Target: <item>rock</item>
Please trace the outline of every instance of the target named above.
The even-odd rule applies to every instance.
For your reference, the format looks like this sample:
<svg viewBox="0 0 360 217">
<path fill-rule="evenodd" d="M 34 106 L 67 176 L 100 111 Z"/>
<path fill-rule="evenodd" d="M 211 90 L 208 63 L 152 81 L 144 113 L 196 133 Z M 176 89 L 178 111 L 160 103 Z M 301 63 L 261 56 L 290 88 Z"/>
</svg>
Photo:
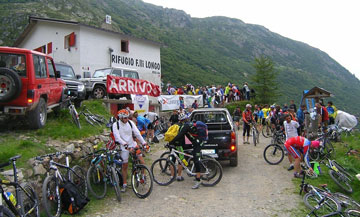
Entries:
<svg viewBox="0 0 360 217">
<path fill-rule="evenodd" d="M 34 172 L 33 173 L 33 169 L 29 169 L 25 171 L 27 172 L 26 173 L 27 177 L 31 177 L 32 176 Z"/>
<path fill-rule="evenodd" d="M 109 137 L 103 136 L 101 134 L 100 139 L 101 140 L 105 143 L 109 141 Z"/>
<path fill-rule="evenodd" d="M 12 170 L 7 170 L 3 172 L 0 173 L 1 175 L 9 177 L 9 176 L 13 176 L 13 170 L 11 169 Z"/>
<path fill-rule="evenodd" d="M 28 165 L 33 166 L 35 165 L 35 159 L 33 158 L 31 158 L 27 161 Z"/>
<path fill-rule="evenodd" d="M 36 165 L 34 168 L 34 175 L 43 175 L 47 173 L 45 172 L 47 172 L 42 164 L 38 164 L 40 165 Z"/>
<path fill-rule="evenodd" d="M 67 146 L 66 147 L 65 149 L 67 150 L 65 151 L 74 152 L 75 148 L 75 146 L 73 143 L 71 144 Z"/>
</svg>

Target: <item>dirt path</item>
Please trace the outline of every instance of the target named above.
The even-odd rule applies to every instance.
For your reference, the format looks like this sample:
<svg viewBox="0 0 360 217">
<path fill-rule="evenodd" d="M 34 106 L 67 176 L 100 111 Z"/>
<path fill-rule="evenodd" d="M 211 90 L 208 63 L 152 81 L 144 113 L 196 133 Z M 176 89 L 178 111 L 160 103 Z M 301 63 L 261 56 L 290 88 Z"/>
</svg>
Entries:
<svg viewBox="0 0 360 217">
<path fill-rule="evenodd" d="M 123 199 L 120 204 L 113 200 L 109 200 L 106 213 L 101 213 L 97 212 L 92 216 L 109 216 L 113 217 L 122 216 L 247 216 L 291 216 L 291 209 L 295 208 L 300 203 L 301 198 L 294 194 L 295 189 L 291 181 L 293 173 L 286 170 L 288 163 L 286 159 L 278 166 L 272 166 L 267 164 L 264 160 L 262 154 L 265 146 L 270 140 L 260 137 L 261 143 L 257 147 L 239 142 L 239 163 L 238 167 L 230 167 L 226 161 L 222 163 L 224 171 L 223 177 L 221 181 L 217 186 L 210 188 L 202 187 L 196 190 L 190 189 L 193 184 L 193 179 L 184 175 L 185 181 L 181 182 L 175 182 L 166 187 L 160 186 L 155 183 L 152 193 L 147 199 L 138 199 L 130 189 L 123 195 Z M 154 160 L 160 155 L 161 151 L 156 151 L 151 156 Z"/>
</svg>

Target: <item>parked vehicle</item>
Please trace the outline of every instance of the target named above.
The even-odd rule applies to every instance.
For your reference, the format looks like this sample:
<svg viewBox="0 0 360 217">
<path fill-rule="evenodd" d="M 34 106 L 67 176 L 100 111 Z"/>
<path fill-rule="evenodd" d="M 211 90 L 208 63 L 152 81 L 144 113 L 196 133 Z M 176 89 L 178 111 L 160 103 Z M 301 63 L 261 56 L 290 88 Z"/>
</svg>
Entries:
<svg viewBox="0 0 360 217">
<path fill-rule="evenodd" d="M 198 109 L 193 111 L 190 117 L 191 121 L 201 121 L 205 123 L 208 127 L 208 140 L 204 144 L 202 148 L 202 153 L 208 155 L 212 156 L 218 160 L 230 160 L 230 166 L 237 166 L 238 162 L 237 143 L 237 139 L 236 128 L 229 112 L 226 108 L 205 108 L 203 109 Z"/>
<path fill-rule="evenodd" d="M 139 77 L 138 72 L 133 70 L 128 69 L 116 68 L 112 67 L 110 68 L 105 68 L 96 70 L 91 78 L 84 78 L 83 81 L 85 85 L 87 94 L 87 96 L 91 96 L 96 99 L 100 99 L 105 97 L 107 95 L 106 86 L 107 75 L 130 78 L 139 79 Z M 111 98 L 126 97 L 127 99 L 131 99 L 129 95 L 118 95 L 113 94 L 109 95 L 110 100 Z"/>
<path fill-rule="evenodd" d="M 80 107 L 82 102 L 85 98 L 86 96 L 86 92 L 85 85 L 80 81 L 78 80 L 82 77 L 79 75 L 75 75 L 74 71 L 71 65 L 67 64 L 63 62 L 58 62 L 60 63 L 55 63 L 56 70 L 60 72 L 60 76 L 65 82 L 68 89 L 70 93 L 69 95 L 73 97 L 75 97 L 74 103 L 76 108 Z"/>
<path fill-rule="evenodd" d="M 38 52 L 26 49 L 6 47 L 0 47 L 0 116 L 10 116 L 14 115 L 27 117 L 31 128 L 36 129 L 44 127 L 46 123 L 48 110 L 60 107 L 66 100 L 68 91 L 65 82 L 60 77 L 60 73 L 55 70 L 53 59 L 48 55 Z"/>
</svg>

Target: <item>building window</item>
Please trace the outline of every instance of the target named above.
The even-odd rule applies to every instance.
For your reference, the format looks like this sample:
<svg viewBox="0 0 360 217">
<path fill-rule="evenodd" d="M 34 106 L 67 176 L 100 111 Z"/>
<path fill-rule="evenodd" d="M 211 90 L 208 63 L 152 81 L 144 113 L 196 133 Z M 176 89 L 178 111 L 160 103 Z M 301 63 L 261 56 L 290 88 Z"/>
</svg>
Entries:
<svg viewBox="0 0 360 217">
<path fill-rule="evenodd" d="M 129 53 L 129 41 L 125 40 L 121 40 L 121 50 L 122 52 L 126 52 Z"/>
<path fill-rule="evenodd" d="M 69 49 L 71 47 L 75 46 L 76 39 L 75 34 L 73 31 L 71 34 L 65 36 L 64 39 L 64 47 L 65 49 Z"/>
</svg>

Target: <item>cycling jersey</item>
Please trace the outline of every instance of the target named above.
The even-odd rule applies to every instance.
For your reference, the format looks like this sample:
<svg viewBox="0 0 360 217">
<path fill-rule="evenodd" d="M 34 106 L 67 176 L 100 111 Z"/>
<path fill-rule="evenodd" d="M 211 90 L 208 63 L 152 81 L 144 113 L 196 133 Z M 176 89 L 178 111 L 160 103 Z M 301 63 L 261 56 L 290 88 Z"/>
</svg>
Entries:
<svg viewBox="0 0 360 217">
<path fill-rule="evenodd" d="M 139 115 L 137 118 L 137 126 L 140 131 L 144 131 L 144 130 L 146 131 L 147 130 L 147 126 L 152 122 L 148 119 L 144 117 Z"/>
<path fill-rule="evenodd" d="M 264 116 L 264 118 L 267 118 L 268 114 L 269 116 L 270 108 L 264 108 L 262 109 Z"/>
<path fill-rule="evenodd" d="M 251 110 L 246 110 L 244 111 L 242 116 L 245 123 L 248 124 L 250 123 L 248 122 L 251 122 L 253 118 Z"/>
<path fill-rule="evenodd" d="M 311 145 L 311 141 L 310 141 L 304 137 L 300 136 L 296 136 L 289 139 L 285 142 L 285 147 L 290 154 L 296 159 L 301 157 L 300 152 L 304 155 L 304 160 L 306 164 L 310 169 L 311 167 L 309 157 L 309 150 Z"/>
</svg>

